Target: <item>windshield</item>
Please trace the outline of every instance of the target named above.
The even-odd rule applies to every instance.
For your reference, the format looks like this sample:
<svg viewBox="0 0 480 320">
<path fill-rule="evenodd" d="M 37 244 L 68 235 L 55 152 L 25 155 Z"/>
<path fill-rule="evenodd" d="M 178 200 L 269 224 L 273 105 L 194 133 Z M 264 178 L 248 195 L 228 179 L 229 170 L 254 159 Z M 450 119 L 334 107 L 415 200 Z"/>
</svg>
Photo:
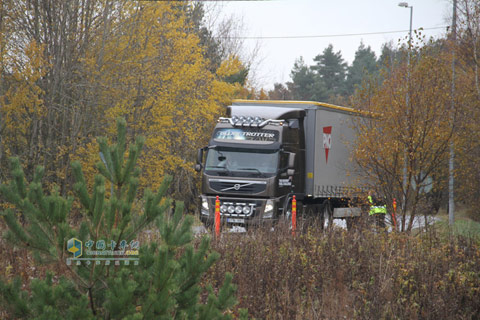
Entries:
<svg viewBox="0 0 480 320">
<path fill-rule="evenodd" d="M 247 172 L 256 175 L 272 174 L 276 173 L 278 166 L 278 151 L 270 150 L 257 150 L 235 149 L 222 149 L 216 148 L 208 150 L 205 166 L 205 170 L 211 170 L 231 172 Z"/>
</svg>

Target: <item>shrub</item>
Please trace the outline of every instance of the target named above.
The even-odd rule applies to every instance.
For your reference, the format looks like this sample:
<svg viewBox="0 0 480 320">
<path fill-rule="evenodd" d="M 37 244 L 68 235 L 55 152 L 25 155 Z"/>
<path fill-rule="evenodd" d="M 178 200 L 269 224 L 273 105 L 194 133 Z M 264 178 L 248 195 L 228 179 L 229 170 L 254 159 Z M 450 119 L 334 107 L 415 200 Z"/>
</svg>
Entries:
<svg viewBox="0 0 480 320">
<path fill-rule="evenodd" d="M 223 256 L 207 273 L 204 280 L 220 284 L 226 271 L 233 273 L 237 287 L 238 307 L 247 307 L 251 316 L 263 319 L 457 319 L 478 319 L 480 315 L 480 246 L 472 240 L 460 237 L 444 238 L 434 231 L 415 236 L 399 233 L 378 233 L 365 230 L 348 231 L 335 229 L 328 231 L 314 230 L 292 237 L 288 231 L 282 233 L 260 230 L 245 235 L 225 234 L 221 241 L 213 243 L 213 248 Z"/>
</svg>

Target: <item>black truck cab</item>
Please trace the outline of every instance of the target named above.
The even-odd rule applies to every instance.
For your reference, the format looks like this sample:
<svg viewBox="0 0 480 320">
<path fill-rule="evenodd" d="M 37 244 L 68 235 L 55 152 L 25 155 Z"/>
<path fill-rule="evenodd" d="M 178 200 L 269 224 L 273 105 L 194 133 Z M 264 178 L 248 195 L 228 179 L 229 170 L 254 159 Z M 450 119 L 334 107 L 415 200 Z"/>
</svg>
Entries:
<svg viewBox="0 0 480 320">
<path fill-rule="evenodd" d="M 284 212 L 294 193 L 301 197 L 304 177 L 304 164 L 305 142 L 303 126 L 305 110 L 282 108 L 272 115 L 272 107 L 262 111 L 260 106 L 252 113 L 252 108 L 233 107 L 228 108 L 229 117 L 219 119 L 208 146 L 199 150 L 196 168 L 197 172 L 203 169 L 202 178 L 202 201 L 200 218 L 207 225 L 213 224 L 215 211 L 215 203 L 218 195 L 220 202 L 220 211 L 222 223 L 247 226 L 251 224 L 257 224 L 276 221 Z M 269 118 L 261 117 L 262 113 L 271 117 Z"/>
</svg>

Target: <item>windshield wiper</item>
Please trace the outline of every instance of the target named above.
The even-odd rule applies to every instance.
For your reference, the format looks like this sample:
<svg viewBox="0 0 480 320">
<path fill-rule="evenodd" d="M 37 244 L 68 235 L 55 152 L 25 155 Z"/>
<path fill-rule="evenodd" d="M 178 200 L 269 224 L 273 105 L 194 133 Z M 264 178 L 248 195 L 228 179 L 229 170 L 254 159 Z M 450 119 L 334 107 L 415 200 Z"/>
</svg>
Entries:
<svg viewBox="0 0 480 320">
<path fill-rule="evenodd" d="M 238 170 L 250 170 L 258 172 L 259 175 L 263 177 L 265 176 L 264 173 L 262 173 L 259 169 L 255 168 L 238 168 Z"/>
</svg>

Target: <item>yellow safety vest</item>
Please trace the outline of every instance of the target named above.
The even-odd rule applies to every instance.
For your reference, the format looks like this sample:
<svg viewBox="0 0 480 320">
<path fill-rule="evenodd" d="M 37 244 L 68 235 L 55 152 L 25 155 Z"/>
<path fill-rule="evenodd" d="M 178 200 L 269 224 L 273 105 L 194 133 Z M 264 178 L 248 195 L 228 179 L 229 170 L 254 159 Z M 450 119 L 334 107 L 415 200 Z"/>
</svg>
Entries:
<svg viewBox="0 0 480 320">
<path fill-rule="evenodd" d="M 387 214 L 387 211 L 386 206 L 374 206 L 373 204 L 373 200 L 371 196 L 368 196 L 368 199 L 371 205 L 369 213 L 369 215 L 382 214 Z"/>
</svg>

